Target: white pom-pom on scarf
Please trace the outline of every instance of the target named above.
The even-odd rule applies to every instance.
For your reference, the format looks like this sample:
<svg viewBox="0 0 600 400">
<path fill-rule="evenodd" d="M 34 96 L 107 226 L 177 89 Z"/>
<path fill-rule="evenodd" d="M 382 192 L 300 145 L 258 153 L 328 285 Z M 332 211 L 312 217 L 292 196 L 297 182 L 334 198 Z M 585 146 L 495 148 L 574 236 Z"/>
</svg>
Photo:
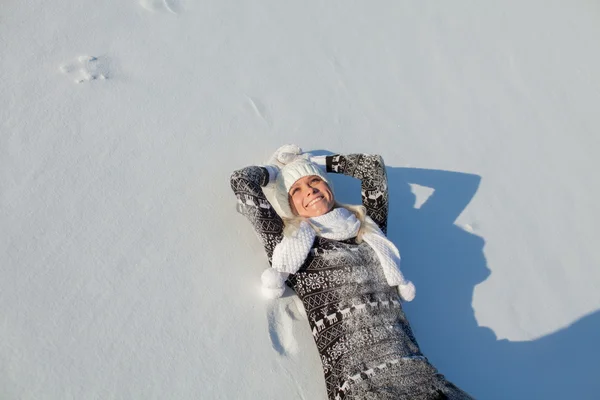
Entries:
<svg viewBox="0 0 600 400">
<path fill-rule="evenodd" d="M 264 270 L 261 276 L 262 288 L 262 292 L 265 297 L 269 299 L 273 299 L 278 298 L 282 296 L 285 290 L 285 282 L 289 274 L 280 272 L 272 268 L 267 268 L 269 269 Z"/>
<path fill-rule="evenodd" d="M 407 301 L 408 302 L 412 301 L 415 297 L 416 293 L 416 289 L 414 285 L 411 281 L 406 281 L 406 283 L 398 285 L 398 291 L 403 301 Z"/>
</svg>

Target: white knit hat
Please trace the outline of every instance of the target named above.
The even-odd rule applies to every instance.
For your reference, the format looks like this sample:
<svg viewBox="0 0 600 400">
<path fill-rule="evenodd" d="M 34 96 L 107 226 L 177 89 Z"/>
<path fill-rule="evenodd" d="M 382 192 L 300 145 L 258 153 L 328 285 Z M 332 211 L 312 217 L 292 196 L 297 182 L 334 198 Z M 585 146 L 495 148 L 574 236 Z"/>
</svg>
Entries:
<svg viewBox="0 0 600 400">
<path fill-rule="evenodd" d="M 278 174 L 275 186 L 275 197 L 279 207 L 278 214 L 283 218 L 292 218 L 295 216 L 289 204 L 289 191 L 292 185 L 299 179 L 306 176 L 318 176 L 329 185 L 331 190 L 331 184 L 327 177 L 327 173 L 318 165 L 304 158 L 298 158 L 298 159 L 282 167 Z"/>
</svg>

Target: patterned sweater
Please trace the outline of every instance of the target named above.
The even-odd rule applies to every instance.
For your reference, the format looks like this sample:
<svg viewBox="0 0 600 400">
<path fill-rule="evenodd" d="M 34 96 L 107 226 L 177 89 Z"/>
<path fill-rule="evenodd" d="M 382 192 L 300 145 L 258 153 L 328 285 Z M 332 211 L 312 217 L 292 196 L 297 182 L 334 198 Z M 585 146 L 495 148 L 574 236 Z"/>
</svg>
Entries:
<svg viewBox="0 0 600 400">
<path fill-rule="evenodd" d="M 290 276 L 287 282 L 303 302 L 321 359 L 329 400 L 354 399 L 472 399 L 467 394 L 445 379 L 428 361 L 421 352 L 402 308 L 396 288 L 388 285 L 376 254 L 366 242 L 358 243 L 353 239 L 338 241 L 317 236 L 308 257 L 298 272 Z M 282 240 L 283 223 L 263 194 L 261 187 L 269 183 L 269 174 L 265 168 L 254 166 L 235 171 L 231 178 L 231 186 L 238 200 L 240 210 L 251 222 L 264 246 L 270 263 L 275 246 Z M 362 200 L 368 214 L 385 234 L 387 232 L 388 198 L 386 170 L 381 156 L 354 154 L 326 156 L 326 167 L 328 172 L 340 173 L 360 179 Z"/>
</svg>

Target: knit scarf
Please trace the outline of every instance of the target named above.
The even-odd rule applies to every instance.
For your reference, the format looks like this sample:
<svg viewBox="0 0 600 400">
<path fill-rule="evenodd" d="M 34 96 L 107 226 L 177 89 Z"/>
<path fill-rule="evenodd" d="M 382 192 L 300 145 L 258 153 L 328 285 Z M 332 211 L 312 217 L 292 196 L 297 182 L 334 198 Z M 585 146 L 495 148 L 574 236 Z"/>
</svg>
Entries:
<svg viewBox="0 0 600 400">
<path fill-rule="evenodd" d="M 305 261 L 317 235 L 326 238 L 340 241 L 356 237 L 361 226 L 360 222 L 352 212 L 345 208 L 339 207 L 321 216 L 310 218 L 310 223 L 302 221 L 298 229 L 291 237 L 285 236 L 281 242 L 274 249 L 272 260 L 272 268 L 282 274 L 292 274 L 297 272 Z M 387 282 L 390 286 L 403 285 L 408 283 L 399 269 L 400 255 L 396 247 L 383 233 L 371 218 L 366 215 L 365 220 L 367 228 L 362 235 L 362 239 L 373 248 L 381 264 Z"/>
</svg>

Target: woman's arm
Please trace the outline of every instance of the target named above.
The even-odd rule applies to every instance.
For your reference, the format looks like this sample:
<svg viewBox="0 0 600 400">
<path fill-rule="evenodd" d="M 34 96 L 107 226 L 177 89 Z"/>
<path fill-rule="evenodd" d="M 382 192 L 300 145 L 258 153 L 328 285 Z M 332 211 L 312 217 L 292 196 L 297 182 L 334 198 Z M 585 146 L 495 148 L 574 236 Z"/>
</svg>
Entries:
<svg viewBox="0 0 600 400">
<path fill-rule="evenodd" d="M 270 180 L 274 179 L 274 173 L 265 167 L 251 166 L 233 172 L 230 179 L 232 189 L 237 197 L 239 212 L 247 217 L 254 228 L 265 249 L 269 263 L 271 263 L 273 251 L 276 245 L 282 240 L 283 222 L 266 198 L 261 188 L 267 185 Z"/>
<path fill-rule="evenodd" d="M 386 169 L 382 157 L 378 155 L 356 154 L 348 155 L 334 155 L 325 157 L 325 161 L 327 172 L 341 173 L 361 180 L 361 190 L 362 202 L 366 209 L 367 215 L 372 218 L 383 232 L 387 234 L 388 200 L 388 193 Z"/>
</svg>

